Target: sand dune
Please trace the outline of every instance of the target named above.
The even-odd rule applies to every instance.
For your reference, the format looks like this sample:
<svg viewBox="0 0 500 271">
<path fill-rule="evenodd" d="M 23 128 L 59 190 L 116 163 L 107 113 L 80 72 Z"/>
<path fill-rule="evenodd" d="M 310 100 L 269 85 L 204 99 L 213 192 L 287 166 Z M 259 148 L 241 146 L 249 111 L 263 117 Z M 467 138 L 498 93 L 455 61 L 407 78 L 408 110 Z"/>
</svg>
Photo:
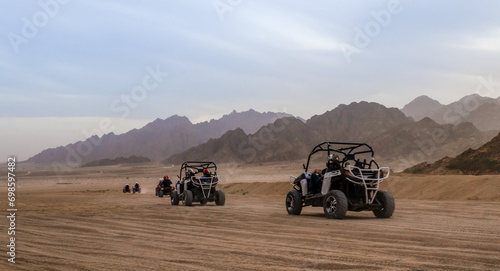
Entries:
<svg viewBox="0 0 500 271">
<path fill-rule="evenodd" d="M 62 180 L 53 177 L 39 176 L 34 171 L 29 175 L 30 179 L 20 179 L 18 202 L 17 265 L 8 264 L 6 258 L 0 262 L 0 270 L 498 270 L 500 266 L 500 204 L 498 184 L 500 180 L 498 176 L 471 177 L 451 176 L 437 179 L 433 176 L 395 175 L 384 186 L 395 194 L 397 207 L 392 219 L 377 219 L 369 212 L 355 213 L 349 211 L 345 220 L 327 220 L 321 208 L 305 207 L 302 216 L 288 216 L 284 206 L 285 193 L 292 187 L 285 182 L 271 182 L 285 173 L 286 165 L 263 165 L 239 170 L 243 180 L 260 179 L 259 183 L 243 182 L 234 183 L 227 177 L 223 186 L 227 194 L 227 203 L 223 207 L 214 205 L 186 207 L 170 205 L 169 198 L 156 198 L 153 189 L 157 177 L 143 175 L 139 169 L 135 175 L 128 173 L 129 179 L 107 172 L 107 167 L 100 173 L 86 170 Z M 135 183 L 136 179 L 142 183 L 144 194 L 122 194 L 121 189 L 124 182 Z M 5 183 L 0 188 L 0 205 L 6 206 Z M 261 168 L 272 169 L 271 179 L 265 182 Z M 0 234 L 3 245 L 8 238 L 4 229 Z M 7 222 L 4 218 L 1 225 L 5 228 Z"/>
</svg>

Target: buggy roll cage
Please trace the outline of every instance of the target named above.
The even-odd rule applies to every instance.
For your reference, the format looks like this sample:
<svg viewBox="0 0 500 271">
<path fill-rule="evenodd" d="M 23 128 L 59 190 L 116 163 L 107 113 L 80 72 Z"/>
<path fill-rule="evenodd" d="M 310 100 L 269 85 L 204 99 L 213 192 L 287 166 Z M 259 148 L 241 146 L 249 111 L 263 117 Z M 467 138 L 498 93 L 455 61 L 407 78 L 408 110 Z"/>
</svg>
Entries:
<svg viewBox="0 0 500 271">
<path fill-rule="evenodd" d="M 307 164 L 303 165 L 306 173 L 308 170 L 311 158 L 313 155 L 319 152 L 328 152 L 328 156 L 334 153 L 343 155 L 343 158 L 339 156 L 340 162 L 344 168 L 346 162 L 350 160 L 360 163 L 369 168 L 371 168 L 372 164 L 375 164 L 378 169 L 379 166 L 374 159 L 374 152 L 371 146 L 365 143 L 354 143 L 332 142 L 324 142 L 314 147 L 308 157 Z M 366 153 L 370 154 L 371 158 L 369 162 L 364 161 L 356 160 L 356 155 L 362 154 L 366 154 Z"/>
<path fill-rule="evenodd" d="M 177 177 L 181 180 L 182 180 L 183 172 L 184 172 L 189 169 L 193 169 L 196 175 L 198 173 L 203 173 L 203 170 L 206 169 L 211 170 L 209 169 L 214 169 L 213 175 L 217 177 L 217 167 L 215 163 L 214 162 L 198 161 L 187 161 L 182 164 L 180 171 L 180 173 Z"/>
</svg>

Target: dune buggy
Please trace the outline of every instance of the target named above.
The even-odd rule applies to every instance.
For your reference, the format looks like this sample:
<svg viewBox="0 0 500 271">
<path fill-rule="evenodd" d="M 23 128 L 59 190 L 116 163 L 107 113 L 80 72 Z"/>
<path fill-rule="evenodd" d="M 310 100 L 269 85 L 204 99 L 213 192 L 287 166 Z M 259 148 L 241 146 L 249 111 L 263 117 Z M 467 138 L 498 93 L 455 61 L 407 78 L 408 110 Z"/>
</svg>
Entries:
<svg viewBox="0 0 500 271">
<path fill-rule="evenodd" d="M 191 206 L 193 202 L 198 202 L 202 205 L 206 205 L 209 202 L 214 202 L 218 205 L 225 205 L 225 193 L 221 190 L 215 190 L 219 180 L 217 173 L 217 165 L 213 162 L 207 162 L 187 161 L 182 164 L 178 177 L 179 179 L 176 184 L 176 190 L 171 192 L 171 205 L 178 205 L 181 200 L 184 206 Z"/>
<path fill-rule="evenodd" d="M 381 182 L 389 177 L 390 171 L 388 167 L 379 167 L 374 158 L 374 151 L 369 145 L 361 143 L 324 142 L 314 147 L 309 156 L 307 162 L 303 167 L 305 171 L 298 177 L 290 176 L 290 182 L 294 189 L 286 195 L 286 208 L 289 215 L 300 215 L 304 206 L 322 207 L 327 218 L 343 219 L 348 211 L 372 211 L 377 218 L 390 218 L 395 210 L 395 200 L 389 191 L 379 190 Z M 313 162 L 318 163 L 320 160 L 324 168 L 323 162 L 327 161 L 327 167 L 321 171 L 315 170 L 311 174 L 308 170 Z M 321 156 L 315 154 L 326 154 Z"/>
</svg>

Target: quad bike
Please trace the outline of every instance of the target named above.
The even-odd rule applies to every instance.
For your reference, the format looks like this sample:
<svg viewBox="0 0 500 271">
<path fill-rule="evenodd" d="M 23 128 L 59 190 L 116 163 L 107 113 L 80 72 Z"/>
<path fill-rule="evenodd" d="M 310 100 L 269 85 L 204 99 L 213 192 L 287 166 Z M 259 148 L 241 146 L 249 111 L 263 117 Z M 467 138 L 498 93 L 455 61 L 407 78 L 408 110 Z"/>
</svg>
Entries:
<svg viewBox="0 0 500 271">
<path fill-rule="evenodd" d="M 327 218 L 341 219 L 345 217 L 347 211 L 372 211 L 377 218 L 390 218 L 395 210 L 395 200 L 389 191 L 379 190 L 380 183 L 389 177 L 390 171 L 388 167 L 379 167 L 374 158 L 374 151 L 369 145 L 361 143 L 324 142 L 314 147 L 308 157 L 307 164 L 303 165 L 304 171 L 299 177 L 290 176 L 290 183 L 294 189 L 287 194 L 285 203 L 288 214 L 299 216 L 304 206 L 322 207 Z M 327 161 L 327 168 L 320 173 L 308 173 L 311 161 L 317 161 L 317 153 L 326 154 Z"/>
<path fill-rule="evenodd" d="M 131 190 L 129 185 L 127 185 L 129 184 L 125 185 L 123 189 L 123 193 L 131 193 Z"/>
<path fill-rule="evenodd" d="M 182 164 L 178 178 L 180 179 L 176 182 L 177 190 L 171 192 L 171 205 L 178 205 L 180 201 L 185 206 L 191 206 L 193 202 L 198 202 L 202 205 L 206 205 L 209 202 L 215 202 L 216 205 L 225 205 L 225 193 L 221 190 L 215 190 L 219 180 L 217 173 L 217 165 L 213 162 L 201 162 L 187 161 Z M 209 172 L 213 169 L 213 173 Z M 202 173 L 198 176 L 195 176 L 200 173 Z"/>
<path fill-rule="evenodd" d="M 173 191 L 173 188 L 169 186 L 165 187 L 166 186 L 161 186 L 159 183 L 155 189 L 155 195 L 159 197 L 162 197 L 166 195 L 170 195 L 171 191 Z M 164 179 L 159 179 L 162 180 Z"/>
<path fill-rule="evenodd" d="M 135 188 L 137 187 L 134 186 L 132 191 L 134 195 L 136 193 L 141 193 L 141 188 L 139 187 Z"/>
</svg>

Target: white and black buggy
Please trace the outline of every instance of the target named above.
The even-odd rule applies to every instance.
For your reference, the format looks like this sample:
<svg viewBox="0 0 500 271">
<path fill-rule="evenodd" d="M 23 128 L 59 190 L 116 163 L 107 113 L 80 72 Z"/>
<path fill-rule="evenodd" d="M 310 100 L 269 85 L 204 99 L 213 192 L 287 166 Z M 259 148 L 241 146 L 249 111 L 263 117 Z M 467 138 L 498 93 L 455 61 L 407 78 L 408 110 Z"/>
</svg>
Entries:
<svg viewBox="0 0 500 271">
<path fill-rule="evenodd" d="M 186 161 L 182 164 L 176 185 L 176 190 L 171 192 L 171 205 L 178 205 L 180 201 L 185 206 L 191 206 L 193 202 L 198 202 L 202 205 L 206 205 L 209 202 L 214 202 L 218 205 L 225 205 L 225 195 L 223 190 L 215 190 L 219 180 L 217 173 L 217 165 L 213 162 Z"/>
<path fill-rule="evenodd" d="M 389 177 L 390 171 L 388 167 L 379 167 L 374 158 L 374 151 L 369 145 L 361 143 L 324 142 L 314 147 L 309 155 L 307 164 L 303 165 L 304 173 L 297 177 L 291 175 L 290 182 L 295 189 L 286 194 L 286 208 L 289 215 L 300 215 L 302 208 L 306 206 L 323 207 L 327 218 L 343 219 L 348 211 L 371 211 L 379 218 L 390 218 L 395 210 L 395 200 L 389 191 L 379 190 L 380 183 Z M 312 163 L 320 163 L 324 166 L 325 160 L 327 167 L 320 172 L 308 172 Z"/>
</svg>

